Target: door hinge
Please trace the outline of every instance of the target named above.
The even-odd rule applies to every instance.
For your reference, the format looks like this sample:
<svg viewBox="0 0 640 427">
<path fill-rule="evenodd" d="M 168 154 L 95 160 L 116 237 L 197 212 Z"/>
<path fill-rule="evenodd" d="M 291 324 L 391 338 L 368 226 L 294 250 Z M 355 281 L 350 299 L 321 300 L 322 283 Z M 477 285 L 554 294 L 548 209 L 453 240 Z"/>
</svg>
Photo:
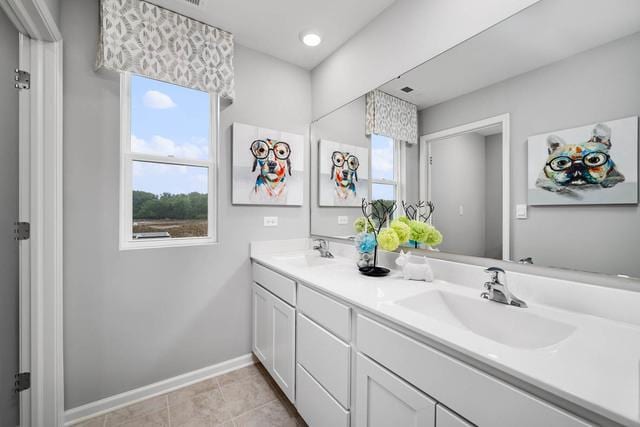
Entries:
<svg viewBox="0 0 640 427">
<path fill-rule="evenodd" d="M 15 69 L 15 75 L 14 79 L 15 85 L 14 85 L 16 89 L 30 89 L 30 73 L 19 69 Z"/>
<path fill-rule="evenodd" d="M 429 165 L 433 165 L 433 156 L 429 156 Z"/>
<path fill-rule="evenodd" d="M 26 240 L 30 238 L 30 223 L 28 222 L 16 222 L 15 224 L 15 228 L 14 232 L 15 236 L 15 240 L 21 241 L 22 240 Z"/>
<path fill-rule="evenodd" d="M 31 386 L 30 372 L 23 372 L 21 373 L 16 373 L 14 377 L 15 378 L 14 387 L 15 392 L 21 392 L 25 390 L 28 390 Z"/>
</svg>

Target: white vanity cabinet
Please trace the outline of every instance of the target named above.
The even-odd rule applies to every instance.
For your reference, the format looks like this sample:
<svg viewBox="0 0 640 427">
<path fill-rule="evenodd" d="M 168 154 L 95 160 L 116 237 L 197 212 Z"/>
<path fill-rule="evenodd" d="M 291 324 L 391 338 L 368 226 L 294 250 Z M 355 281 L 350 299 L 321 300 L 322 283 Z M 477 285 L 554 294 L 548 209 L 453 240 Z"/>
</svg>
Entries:
<svg viewBox="0 0 640 427">
<path fill-rule="evenodd" d="M 254 280 L 261 280 L 252 284 L 252 304 L 253 326 L 252 348 L 254 353 L 286 395 L 291 401 L 295 403 L 295 308 L 278 295 L 267 290 L 267 288 L 279 289 L 270 278 L 275 278 L 275 284 L 288 283 L 275 276 L 254 274 Z M 286 296 L 295 295 L 295 281 L 290 283 L 293 288 L 293 294 L 286 292 Z M 265 267 L 254 265 L 254 271 L 259 270 Z M 283 276 L 279 276 L 283 279 L 290 280 Z M 262 283 L 267 283 L 263 288 Z"/>
<path fill-rule="evenodd" d="M 564 427 L 588 427 L 593 425 L 516 387 L 413 338 L 392 322 L 376 320 L 370 314 L 258 264 L 253 263 L 253 351 L 295 406 L 309 427 L 382 427 L 386 426 L 411 427 L 537 427 L 541 426 Z"/>
</svg>

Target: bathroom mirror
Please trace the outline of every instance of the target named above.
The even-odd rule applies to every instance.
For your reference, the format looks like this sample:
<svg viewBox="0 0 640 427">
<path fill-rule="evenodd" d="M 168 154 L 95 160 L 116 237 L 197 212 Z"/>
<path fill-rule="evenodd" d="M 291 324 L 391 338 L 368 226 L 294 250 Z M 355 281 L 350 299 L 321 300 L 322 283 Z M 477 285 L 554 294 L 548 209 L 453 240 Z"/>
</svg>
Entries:
<svg viewBox="0 0 640 427">
<path fill-rule="evenodd" d="M 367 131 L 367 96 L 363 96 L 311 123 L 311 235 L 345 239 L 354 236 L 353 222 L 360 214 L 359 204 L 328 201 L 327 194 L 340 188 L 330 156 L 339 151 L 338 166 L 357 148 L 358 177 L 339 170 L 347 185 L 356 184 L 357 198 L 381 198 L 412 202 L 433 201 L 435 210 L 429 221 L 443 233 L 444 241 L 434 249 L 444 253 L 467 255 L 622 276 L 640 277 L 640 210 L 638 206 L 638 121 L 640 102 L 640 2 L 632 0 L 543 0 L 376 89 L 417 108 L 417 140 L 401 141 Z M 407 125 L 403 117 L 389 126 Z"/>
</svg>

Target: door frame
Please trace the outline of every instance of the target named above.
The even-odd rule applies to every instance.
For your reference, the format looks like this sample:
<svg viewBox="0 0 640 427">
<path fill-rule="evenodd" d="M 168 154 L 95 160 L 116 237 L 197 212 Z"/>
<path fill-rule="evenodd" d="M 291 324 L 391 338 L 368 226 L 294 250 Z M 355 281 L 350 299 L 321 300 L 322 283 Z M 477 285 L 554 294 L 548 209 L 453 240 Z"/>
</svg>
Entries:
<svg viewBox="0 0 640 427">
<path fill-rule="evenodd" d="M 502 129 L 502 259 L 506 261 L 510 261 L 510 226 L 511 222 L 510 207 L 510 114 L 506 113 L 432 133 L 420 136 L 420 155 L 419 188 L 420 199 L 426 201 L 431 193 L 431 169 L 429 165 L 428 159 L 430 155 L 430 148 L 429 143 L 437 140 L 444 139 L 476 131 L 493 126 L 500 125 Z"/>
<path fill-rule="evenodd" d="M 63 323 L 63 171 L 62 167 L 63 149 L 63 41 L 55 19 L 44 0 L 0 0 L 0 5 L 19 32 L 19 68 L 30 73 L 30 89 L 19 91 L 19 219 L 32 225 L 30 238 L 20 242 L 19 339 L 19 372 L 31 372 L 31 388 L 20 395 L 20 427 L 62 426 L 64 422 Z"/>
</svg>

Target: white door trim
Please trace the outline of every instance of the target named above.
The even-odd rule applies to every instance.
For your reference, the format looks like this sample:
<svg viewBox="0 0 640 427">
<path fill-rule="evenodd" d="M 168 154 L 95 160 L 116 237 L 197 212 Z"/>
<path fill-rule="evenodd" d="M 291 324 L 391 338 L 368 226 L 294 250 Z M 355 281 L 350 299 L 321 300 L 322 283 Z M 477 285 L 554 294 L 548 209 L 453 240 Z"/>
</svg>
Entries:
<svg viewBox="0 0 640 427">
<path fill-rule="evenodd" d="M 430 169 L 428 166 L 428 159 L 430 152 L 429 142 L 440 139 L 448 138 L 459 135 L 498 125 L 502 126 L 502 197 L 503 201 L 502 206 L 502 215 L 503 219 L 502 228 L 502 247 L 503 249 L 502 258 L 506 261 L 510 260 L 510 226 L 511 222 L 510 211 L 510 113 L 503 114 L 425 135 L 420 136 L 420 158 L 419 185 L 420 199 L 426 201 L 431 193 L 431 182 Z"/>
<path fill-rule="evenodd" d="M 21 365 L 28 366 L 31 373 L 31 390 L 21 398 L 21 412 L 24 418 L 21 427 L 62 426 L 64 419 L 63 334 L 63 311 L 62 299 L 63 291 L 62 258 L 63 244 L 62 129 L 62 42 L 46 42 L 22 37 L 20 45 L 20 55 L 31 74 L 31 87 L 26 94 L 21 94 L 20 135 L 20 166 L 29 169 L 20 175 L 20 219 L 31 223 L 31 236 L 28 243 L 21 247 L 21 255 L 28 260 L 28 264 L 21 263 L 21 286 L 21 307 L 28 306 L 28 319 L 21 319 Z"/>
<path fill-rule="evenodd" d="M 33 39 L 53 42 L 62 40 L 62 36 L 54 17 L 43 0 L 0 0 L 0 5 L 5 11 L 7 15 L 19 32 L 28 36 Z"/>
</svg>

